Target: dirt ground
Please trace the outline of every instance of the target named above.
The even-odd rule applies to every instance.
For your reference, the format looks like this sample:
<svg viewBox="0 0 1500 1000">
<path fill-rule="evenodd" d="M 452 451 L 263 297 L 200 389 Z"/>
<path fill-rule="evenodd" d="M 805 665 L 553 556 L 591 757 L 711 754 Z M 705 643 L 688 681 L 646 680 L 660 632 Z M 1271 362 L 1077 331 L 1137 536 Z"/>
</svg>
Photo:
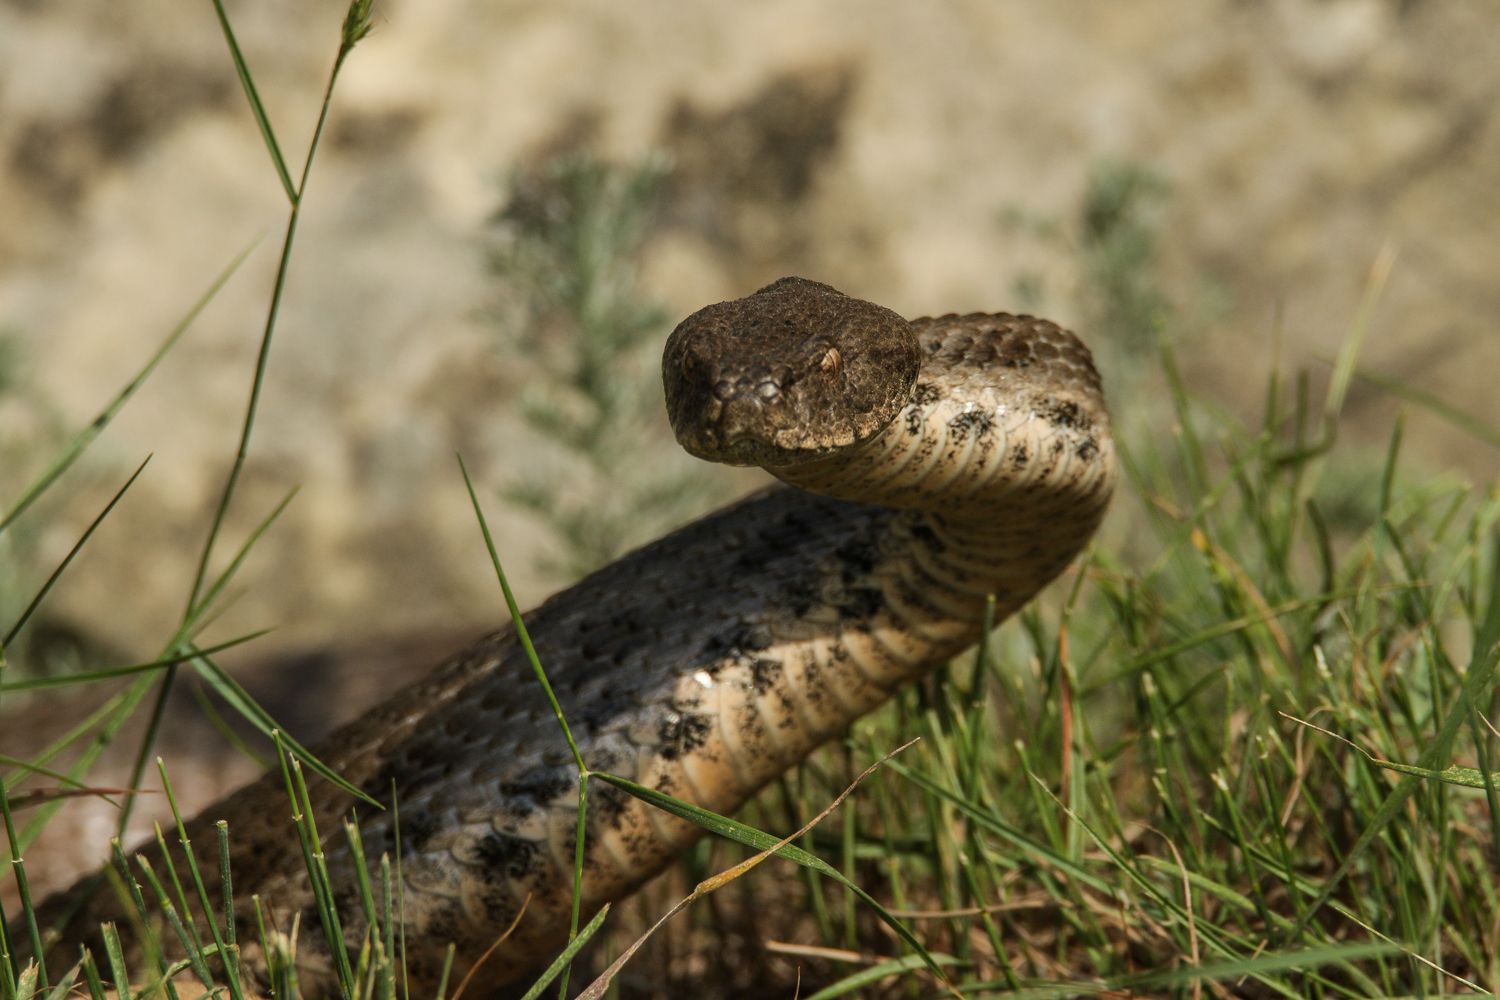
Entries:
<svg viewBox="0 0 1500 1000">
<path fill-rule="evenodd" d="M 1091 178 L 1108 165 L 1135 165 L 1164 183 L 1150 222 L 1160 254 L 1151 276 L 1175 305 L 1171 330 L 1192 382 L 1253 421 L 1269 367 L 1309 367 L 1318 381 L 1353 323 L 1374 261 L 1388 247 L 1396 258 L 1362 362 L 1500 427 L 1500 280 L 1500 21 L 1487 5 L 1385 0 L 1146 0 L 1136 3 L 836 2 L 409 0 L 377 4 L 376 29 L 348 60 L 310 186 L 242 494 L 230 515 L 226 554 L 294 483 L 302 492 L 250 561 L 221 634 L 276 625 L 262 651 L 422 630 L 479 631 L 504 615 L 452 455 L 460 449 L 490 497 L 513 470 L 548 461 L 515 403 L 530 371 L 499 349 L 485 251 L 508 172 L 566 147 L 630 162 L 659 153 L 673 168 L 662 216 L 640 254 L 644 290 L 676 317 L 789 272 L 815 277 L 908 314 L 1016 307 L 1020 287 L 1061 322 L 1084 323 L 1076 220 Z M 287 208 L 208 3 L 52 4 L 15 0 L 0 7 L 0 328 L 5 332 L 0 427 L 6 504 L 49 458 L 54 436 L 86 425 L 234 255 L 253 243 L 250 258 L 45 509 L 20 527 L 10 559 L 17 593 L 29 594 L 131 468 L 151 452 L 150 468 L 54 593 L 51 614 L 128 659 L 150 658 L 174 626 L 237 439 Z M 287 159 L 299 166 L 337 40 L 338 3 L 229 4 Z M 1500 470 L 1497 451 L 1412 408 L 1407 447 L 1413 467 L 1485 480 Z M 495 501 L 491 513 L 523 604 L 566 582 L 544 567 L 550 539 L 535 519 Z M 1360 382 L 1349 399 L 1358 442 L 1380 447 L 1397 405 Z"/>
</svg>

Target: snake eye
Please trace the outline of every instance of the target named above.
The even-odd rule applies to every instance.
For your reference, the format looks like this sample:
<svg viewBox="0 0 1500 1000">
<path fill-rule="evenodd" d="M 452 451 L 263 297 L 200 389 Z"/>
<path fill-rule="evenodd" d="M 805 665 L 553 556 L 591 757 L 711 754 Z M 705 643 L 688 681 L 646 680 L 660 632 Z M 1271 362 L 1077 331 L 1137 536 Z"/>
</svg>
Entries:
<svg viewBox="0 0 1500 1000">
<path fill-rule="evenodd" d="M 820 363 L 820 369 L 827 375 L 834 376 L 838 374 L 842 367 L 842 357 L 837 347 L 830 347 L 824 355 Z"/>
</svg>

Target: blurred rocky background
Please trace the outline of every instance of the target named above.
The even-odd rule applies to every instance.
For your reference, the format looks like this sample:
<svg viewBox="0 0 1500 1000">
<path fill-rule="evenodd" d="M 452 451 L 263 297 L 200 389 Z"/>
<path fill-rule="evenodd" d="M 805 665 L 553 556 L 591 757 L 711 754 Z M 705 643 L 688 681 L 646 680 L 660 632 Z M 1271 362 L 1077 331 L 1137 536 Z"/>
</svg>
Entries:
<svg viewBox="0 0 1500 1000">
<path fill-rule="evenodd" d="M 656 351 L 677 318 L 788 273 L 814 277 L 907 314 L 1024 307 L 1076 326 L 1108 360 L 1117 411 L 1150 413 L 1128 373 L 1161 336 L 1174 345 L 1189 381 L 1253 423 L 1272 366 L 1325 380 L 1384 247 L 1396 253 L 1360 365 L 1500 428 L 1500 117 L 1500 19 L 1491 5 L 1391 0 L 1157 0 L 1036 4 L 840 2 L 389 0 L 345 68 L 312 177 L 243 486 L 230 514 L 221 562 L 293 484 L 301 493 L 252 555 L 216 635 L 274 625 L 257 655 L 399 635 L 476 633 L 505 619 L 453 452 L 474 471 L 522 604 L 532 604 L 598 562 L 750 487 L 758 475 L 701 467 L 676 451 L 654 399 Z M 236 253 L 256 242 L 249 259 L 62 487 L 0 542 L 0 598 L 9 621 L 129 471 L 149 452 L 152 464 L 62 581 L 30 638 L 34 660 L 149 660 L 176 624 L 238 438 L 287 207 L 209 5 L 152 0 L 79 6 L 5 0 L 0 18 L 0 508 L 14 500 L 76 429 L 88 423 Z M 228 5 L 288 160 L 299 168 L 337 42 L 341 4 L 267 1 Z M 1500 451 L 1409 402 L 1408 467 L 1481 479 L 1500 471 Z M 1383 449 L 1399 400 L 1360 379 L 1350 395 L 1351 446 Z M 354 696 L 326 699 L 330 715 L 359 707 Z"/>
</svg>

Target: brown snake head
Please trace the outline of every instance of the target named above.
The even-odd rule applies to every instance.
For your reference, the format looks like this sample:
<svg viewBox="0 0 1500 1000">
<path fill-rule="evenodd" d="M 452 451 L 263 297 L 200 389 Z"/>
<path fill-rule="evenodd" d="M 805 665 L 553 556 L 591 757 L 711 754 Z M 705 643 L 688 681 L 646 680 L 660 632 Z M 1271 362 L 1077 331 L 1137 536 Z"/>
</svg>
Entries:
<svg viewBox="0 0 1500 1000">
<path fill-rule="evenodd" d="M 667 412 L 679 442 L 692 455 L 716 462 L 774 468 L 794 466 L 869 440 L 887 426 L 907 403 L 922 361 L 913 326 L 891 310 L 843 294 L 825 284 L 788 276 L 744 298 L 708 306 L 686 318 L 668 338 L 662 361 Z"/>
</svg>

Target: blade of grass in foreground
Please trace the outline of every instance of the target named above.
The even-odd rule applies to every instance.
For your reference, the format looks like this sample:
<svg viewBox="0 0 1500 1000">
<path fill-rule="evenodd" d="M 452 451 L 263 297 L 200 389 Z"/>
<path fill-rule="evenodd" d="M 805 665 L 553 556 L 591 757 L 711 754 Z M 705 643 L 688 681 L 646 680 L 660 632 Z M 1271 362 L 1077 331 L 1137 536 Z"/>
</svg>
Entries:
<svg viewBox="0 0 1500 1000">
<path fill-rule="evenodd" d="M 106 1000 L 106 992 L 95 961 L 90 950 L 86 948 L 83 951 L 83 968 L 86 986 L 90 1000 Z"/>
<path fill-rule="evenodd" d="M 279 178 L 289 201 L 296 203 L 297 194 L 272 126 L 221 0 L 213 0 L 215 10 L 239 79 Z"/>
<path fill-rule="evenodd" d="M 1448 709 L 1437 735 L 1419 757 L 1416 767 L 1425 770 L 1442 770 L 1439 766 L 1449 755 L 1454 741 L 1471 710 L 1482 704 L 1482 695 L 1490 689 L 1492 677 L 1500 657 L 1500 535 L 1492 540 L 1492 575 L 1489 581 L 1489 605 L 1476 633 L 1471 660 L 1465 673 L 1464 685 L 1457 699 Z M 1355 843 L 1297 922 L 1293 935 L 1304 933 L 1314 917 L 1402 808 L 1405 802 L 1424 783 L 1416 776 L 1407 776 L 1388 794 Z"/>
<path fill-rule="evenodd" d="M 867 892 L 837 869 L 810 853 L 770 834 L 642 785 L 623 777 L 605 772 L 592 772 L 592 776 L 652 805 L 695 824 L 710 832 L 766 853 L 771 853 L 835 880 L 873 909 L 881 920 L 921 957 L 931 973 L 951 991 L 951 986 L 935 959 L 906 927 Z M 905 747 L 903 746 L 882 759 L 864 773 L 867 774 Z M 832 805 L 837 806 L 854 786 L 850 786 Z"/>
<path fill-rule="evenodd" d="M 231 676 L 206 655 L 207 651 L 199 651 L 195 649 L 189 661 L 201 678 L 248 722 L 268 738 L 278 733 L 281 744 L 303 764 L 347 793 L 378 809 L 384 809 L 383 805 L 363 790 L 347 781 L 310 751 L 304 744 L 291 737 Z"/>
<path fill-rule="evenodd" d="M 116 492 L 107 504 L 91 522 L 41 587 L 0 642 L 0 649 L 10 646 L 18 634 L 46 597 L 57 581 L 102 522 L 112 511 L 137 479 L 151 459 L 149 454 Z"/>
<path fill-rule="evenodd" d="M 325 939 L 334 958 L 335 971 L 345 997 L 357 996 L 353 970 L 349 959 L 323 849 L 304 776 L 299 761 L 284 748 L 280 734 L 276 732 L 273 736 L 288 798 L 294 809 L 293 818 Z"/>
<path fill-rule="evenodd" d="M 300 217 L 300 211 L 331 105 L 332 94 L 342 66 L 355 45 L 369 33 L 371 0 L 353 0 L 348 7 L 341 31 L 340 45 L 327 81 L 316 125 L 308 146 L 301 176 L 294 190 L 290 190 L 290 178 L 248 70 L 239 52 L 230 23 L 221 6 L 217 6 L 223 30 L 234 54 L 237 72 L 241 72 L 253 113 L 263 128 L 276 165 L 291 202 L 274 284 L 264 324 L 248 401 L 235 458 L 225 482 L 199 561 L 184 616 L 191 616 L 204 582 L 215 545 L 244 468 L 257 415 Z"/>
<path fill-rule="evenodd" d="M 232 898 L 227 897 L 223 900 L 226 910 L 226 924 L 222 930 L 196 858 L 192 850 L 190 838 L 169 779 L 165 763 L 159 756 L 156 761 L 163 787 L 169 803 L 179 842 L 191 876 L 195 896 L 207 923 L 215 950 L 225 974 L 232 1000 L 243 1000 L 244 995 L 239 975 L 237 950 L 231 950 L 225 943 L 233 940 L 234 915 Z M 220 886 L 228 888 L 227 867 Z M 206 962 L 201 960 L 197 964 L 206 967 Z M 204 979 L 204 986 L 210 985 L 210 980 Z"/>
<path fill-rule="evenodd" d="M 562 952 L 523 996 L 521 1000 L 536 1000 L 551 983 L 568 968 L 579 950 L 587 943 L 602 926 L 610 908 L 606 903 L 584 928 L 577 933 Z"/>
<path fill-rule="evenodd" d="M 15 971 L 13 967 L 16 948 L 11 941 L 7 920 L 0 918 L 0 1000 L 15 1000 L 18 992 Z"/>
<path fill-rule="evenodd" d="M 1359 943 L 1270 953 L 1244 959 L 1223 961 L 1165 972 L 1112 978 L 1098 983 L 1073 983 L 1037 986 L 1006 994 L 1007 1000 L 1053 1000 L 1102 994 L 1136 996 L 1142 991 L 1200 982 L 1217 982 L 1249 976 L 1264 976 L 1279 972 L 1299 972 L 1327 965 L 1350 962 L 1387 955 L 1397 951 L 1394 946 L 1377 943 Z M 965 984 L 977 989 L 985 984 Z"/>
<path fill-rule="evenodd" d="M 52 677 L 36 678 L 0 685 L 0 693 L 39 690 L 93 683 L 163 669 L 183 660 L 179 655 L 125 666 Z M 206 656 L 242 645 L 270 633 L 272 629 L 262 629 L 200 649 L 194 649 L 194 656 Z"/>
<path fill-rule="evenodd" d="M 950 790 L 939 785 L 926 775 L 906 767 L 899 762 L 891 762 L 891 769 L 918 787 L 950 803 L 961 814 L 973 822 L 1008 842 L 1042 866 L 1055 869 L 1069 878 L 1107 895 L 1113 891 L 1114 885 L 1093 874 L 1083 867 L 1033 839 Z"/>
<path fill-rule="evenodd" d="M 461 455 L 457 459 L 505 600 L 519 639 L 536 676 L 561 727 L 570 750 L 580 772 L 586 772 L 587 768 L 577 744 L 566 721 L 563 711 L 536 652 L 518 604 L 506 577 L 488 525 L 478 501 L 474 486 Z"/>
<path fill-rule="evenodd" d="M 96 876 L 101 882 L 113 876 L 116 890 L 124 893 L 132 905 L 131 919 L 143 952 L 143 960 L 151 969 L 155 984 L 142 983 L 138 996 L 150 996 L 159 989 L 167 1000 L 180 1000 L 175 986 L 171 981 L 168 966 L 156 928 L 151 924 L 141 883 L 133 874 L 118 837 L 111 840 L 111 863 Z M 132 980 L 125 975 L 124 952 L 115 922 L 100 924 L 100 932 L 115 983 L 128 983 Z"/>
<path fill-rule="evenodd" d="M 176 653 L 197 619 L 211 601 L 213 594 L 200 600 L 215 546 L 245 465 L 267 370 L 271 345 L 287 280 L 302 202 L 329 112 L 333 91 L 341 68 L 355 45 L 369 33 L 371 0 L 351 0 L 342 24 L 339 47 L 325 88 L 315 129 L 309 144 L 300 180 L 294 191 L 288 190 L 291 203 L 270 301 L 264 323 L 249 398 L 234 459 L 222 491 L 200 555 L 178 634 L 168 646 L 168 653 Z M 248 97 L 285 185 L 290 181 L 282 158 L 224 9 L 218 6 L 221 23 Z M 167 668 L 133 769 L 131 785 L 137 784 L 150 758 L 166 702 L 176 681 L 176 666 Z M 372 801 L 311 758 L 306 757 L 308 764 L 360 797 Z M 123 831 L 132 811 L 133 800 L 128 800 L 118 827 Z M 128 707 L 132 711 L 145 692 L 143 687 L 133 691 Z"/>
<path fill-rule="evenodd" d="M 117 395 L 64 450 L 42 476 L 0 520 L 0 534 L 35 502 L 77 459 L 109 424 L 128 400 L 140 388 L 162 360 L 251 252 L 258 240 L 246 247 L 225 267 L 169 334 L 153 355 Z"/>
<path fill-rule="evenodd" d="M 529 662 L 548 700 L 575 761 L 579 783 L 578 816 L 575 837 L 574 877 L 569 942 L 577 938 L 581 916 L 582 882 L 585 848 L 587 794 L 589 771 L 533 644 L 520 609 L 509 584 L 471 479 L 461 455 L 456 455 L 464 481 L 515 629 Z M 565 996 L 569 984 L 570 970 L 565 967 L 558 994 Z"/>
<path fill-rule="evenodd" d="M 848 995 L 891 976 L 903 974 L 920 968 L 923 963 L 919 955 L 910 955 L 876 964 L 856 972 L 805 998 L 805 1000 L 829 1000 Z M 959 960 L 947 955 L 934 955 L 934 959 L 943 965 L 955 965 Z"/>
<path fill-rule="evenodd" d="M 1465 787 L 1480 789 L 1500 789 L 1500 771 L 1487 774 L 1479 769 L 1454 765 L 1440 771 L 1425 767 L 1386 760 L 1378 756 L 1356 743 L 1332 731 L 1279 711 L 1280 716 L 1294 723 L 1336 739 L 1353 749 L 1375 766 L 1398 773 Z"/>
<path fill-rule="evenodd" d="M 47 980 L 41 940 L 21 853 L 21 844 L 15 829 L 12 811 L 3 783 L 0 783 L 0 818 L 3 822 L 9 845 L 9 858 L 13 875 L 16 883 L 25 927 L 28 935 L 41 989 L 45 989 Z"/>
<path fill-rule="evenodd" d="M 619 970 L 657 929 L 693 902 L 742 876 L 775 854 L 788 858 L 805 853 L 792 846 L 792 842 L 805 836 L 842 804 L 859 785 L 889 759 L 913 744 L 915 739 L 891 751 L 865 769 L 825 807 L 801 828 L 785 838 L 777 839 L 764 832 L 621 778 L 602 772 L 594 772 L 598 777 L 656 806 L 688 819 L 707 829 L 752 846 L 761 846 L 759 853 L 700 883 L 635 941 L 579 996 L 578 1000 L 599 1000 Z M 815 864 L 808 865 L 821 873 L 829 874 L 874 908 L 884 921 L 914 948 L 913 965 L 925 965 L 943 987 L 955 996 L 960 996 L 940 968 L 939 958 L 954 961 L 950 956 L 933 956 L 890 914 L 836 869 L 812 855 L 806 854 Z M 768 844 L 751 844 L 763 838 L 769 840 Z M 638 795 L 637 790 L 649 792 L 650 796 Z"/>
</svg>

